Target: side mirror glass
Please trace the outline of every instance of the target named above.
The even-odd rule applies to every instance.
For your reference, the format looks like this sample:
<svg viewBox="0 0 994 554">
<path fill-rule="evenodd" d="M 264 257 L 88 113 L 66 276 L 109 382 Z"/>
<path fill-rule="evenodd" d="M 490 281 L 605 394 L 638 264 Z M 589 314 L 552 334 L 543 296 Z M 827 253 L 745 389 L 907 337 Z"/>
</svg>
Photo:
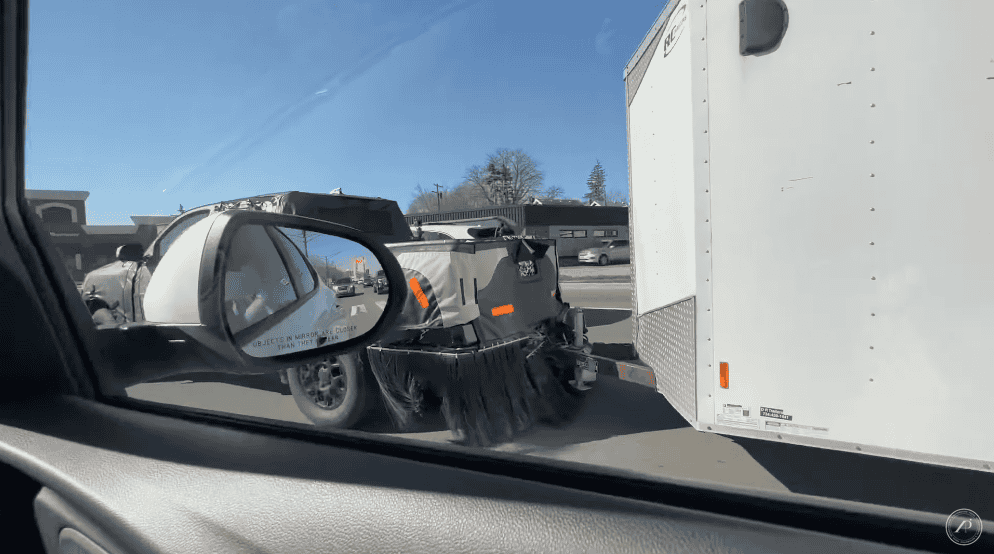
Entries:
<svg viewBox="0 0 994 554">
<path fill-rule="evenodd" d="M 381 263 L 367 247 L 344 238 L 303 229 L 254 224 L 238 228 L 229 247 L 223 287 L 224 321 L 242 351 L 252 357 L 270 357 L 337 344 L 366 335 L 373 329 L 385 313 L 386 299 L 364 288 L 365 275 L 381 271 Z"/>
<path fill-rule="evenodd" d="M 406 296 L 403 273 L 395 256 L 377 240 L 350 227 L 292 215 L 233 209 L 211 214 L 185 231 L 163 255 L 146 288 L 143 304 L 147 324 L 185 334 L 234 372 L 281 369 L 317 355 L 330 355 L 370 344 L 387 332 L 399 315 Z M 366 287 L 366 276 L 378 276 L 373 286 Z"/>
<path fill-rule="evenodd" d="M 116 251 L 116 259 L 123 262 L 134 262 L 139 261 L 142 259 L 144 252 L 142 245 L 137 243 L 131 243 L 120 246 Z"/>
</svg>

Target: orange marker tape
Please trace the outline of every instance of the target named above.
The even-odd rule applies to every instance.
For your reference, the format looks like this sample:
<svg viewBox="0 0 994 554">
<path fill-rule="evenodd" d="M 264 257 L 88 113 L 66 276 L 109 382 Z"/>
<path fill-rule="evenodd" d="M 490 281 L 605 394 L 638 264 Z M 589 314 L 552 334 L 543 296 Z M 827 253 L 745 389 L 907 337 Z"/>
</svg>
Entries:
<svg viewBox="0 0 994 554">
<path fill-rule="evenodd" d="M 721 388 L 729 389 L 729 364 L 726 362 L 720 362 L 720 384 Z"/>
<path fill-rule="evenodd" d="M 420 304 L 422 308 L 428 308 L 429 304 L 425 294 L 421 288 L 419 283 L 416 278 L 410 278 L 409 285 L 416 297 Z"/>
<path fill-rule="evenodd" d="M 492 314 L 494 317 L 508 314 L 513 313 L 514 310 L 513 305 L 508 305 L 500 306 L 492 308 Z"/>
</svg>

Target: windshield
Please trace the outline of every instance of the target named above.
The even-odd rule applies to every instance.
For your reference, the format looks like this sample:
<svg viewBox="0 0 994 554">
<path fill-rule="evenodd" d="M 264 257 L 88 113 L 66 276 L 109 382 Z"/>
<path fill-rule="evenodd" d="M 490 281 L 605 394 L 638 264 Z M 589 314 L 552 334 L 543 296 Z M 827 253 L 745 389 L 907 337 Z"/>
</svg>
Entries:
<svg viewBox="0 0 994 554">
<path fill-rule="evenodd" d="M 967 417 L 959 397 L 991 390 L 993 373 L 959 373 L 987 366 L 985 346 L 994 330 L 986 300 L 994 282 L 986 227 L 993 127 L 986 104 L 994 93 L 994 47 L 976 37 L 914 41 L 894 21 L 918 21 L 930 3 L 915 3 L 893 21 L 869 10 L 893 36 L 830 2 L 789 2 L 791 27 L 777 52 L 747 57 L 739 51 L 738 1 L 708 2 L 707 22 L 691 20 L 698 6 L 670 0 L 587 1 L 449 0 L 174 2 L 31 2 L 26 155 L 28 204 L 50 236 L 53 253 L 78 286 L 126 243 L 175 247 L 179 233 L 160 236 L 174 220 L 203 205 L 292 191 L 280 209 L 365 231 L 388 247 L 403 269 L 403 281 L 387 283 L 378 263 L 329 248 L 317 258 L 303 236 L 285 272 L 349 318 L 381 314 L 397 290 L 406 294 L 396 328 L 362 353 L 343 382 L 368 382 L 373 399 L 357 414 L 316 377 L 317 359 L 267 375 L 269 389 L 250 379 L 193 377 L 134 385 L 126 395 L 185 408 L 230 412 L 333 433 L 345 430 L 518 456 L 537 463 L 563 460 L 633 472 L 645 479 L 678 478 L 737 487 L 838 498 L 941 513 L 976 505 L 989 488 L 928 490 L 921 459 L 935 459 L 979 479 L 994 463 L 988 416 Z M 131 321 L 142 321 L 142 296 L 156 269 L 153 262 L 137 262 L 102 280 L 96 290 Z M 450 381 L 456 367 L 473 373 L 482 403 Z M 931 110 L 964 103 L 971 115 L 931 115 Z M 968 18 L 975 5 L 926 12 Z M 976 299 L 946 306 L 946 297 L 966 290 Z M 930 235 L 932 229 L 956 229 L 956 235 Z M 928 38 L 932 25 L 912 33 Z"/>
</svg>

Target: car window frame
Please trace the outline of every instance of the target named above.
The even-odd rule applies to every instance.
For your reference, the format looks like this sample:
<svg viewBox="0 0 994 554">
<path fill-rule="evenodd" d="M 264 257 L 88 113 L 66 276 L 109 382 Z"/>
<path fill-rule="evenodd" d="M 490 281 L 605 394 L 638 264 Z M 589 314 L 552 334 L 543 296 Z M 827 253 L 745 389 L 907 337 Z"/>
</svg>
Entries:
<svg viewBox="0 0 994 554">
<path fill-rule="evenodd" d="M 211 214 L 211 208 L 189 210 L 178 217 L 160 234 L 153 241 L 146 253 L 145 257 L 156 264 L 161 260 L 163 254 L 161 250 L 161 246 L 167 235 L 176 230 L 176 228 L 184 224 L 191 219 L 198 217 L 202 220 Z M 196 222 L 187 227 L 186 230 L 196 224 Z M 180 237 L 183 233 L 180 233 L 173 242 Z"/>
<path fill-rule="evenodd" d="M 296 264 L 289 264 L 290 253 L 284 250 L 286 244 L 277 237 L 272 235 L 277 234 L 282 235 L 295 248 L 297 253 L 305 262 L 305 266 L 308 270 L 312 280 L 313 285 L 311 289 L 305 293 L 300 293 L 303 288 L 303 283 L 295 272 L 288 271 L 289 277 L 294 288 L 294 291 L 298 298 L 309 297 L 315 293 L 319 286 L 319 278 L 313 266 L 300 250 L 296 243 L 291 239 L 277 227 L 273 226 L 267 226 L 266 230 L 282 259 L 284 266 L 288 268 Z"/>
<path fill-rule="evenodd" d="M 485 455 L 437 446 L 431 448 L 408 441 L 361 439 L 295 431 L 290 439 L 360 451 L 370 459 L 399 458 L 490 475 L 507 475 L 515 480 L 552 483 L 571 490 L 592 491 L 610 497 L 631 498 L 654 505 L 667 505 L 697 510 L 697 514 L 682 513 L 681 517 L 694 522 L 720 514 L 779 525 L 787 529 L 807 529 L 842 537 L 856 537 L 877 543 L 925 547 L 919 534 L 924 528 L 908 515 L 869 505 L 847 505 L 826 497 L 816 501 L 764 492 L 719 491 L 698 485 L 645 483 L 619 470 L 605 479 L 605 468 L 553 463 L 496 452 Z M 84 364 L 90 371 L 99 359 L 92 346 L 93 331 L 82 324 L 75 305 L 67 304 L 72 298 L 67 274 L 52 265 L 40 227 L 28 218 L 24 195 L 24 136 L 26 99 L 27 1 L 3 2 L 2 94 L 3 172 L 0 244 L 15 251 L 0 262 L 20 281 L 30 277 L 24 289 L 43 310 L 38 315 L 45 321 L 52 340 L 46 342 L 66 356 L 64 367 L 38 371 L 39 367 L 12 365 L 11 374 L 29 380 L 15 385 L 18 390 L 35 383 L 40 396 L 21 400 L 22 405 L 38 410 L 67 401 L 58 395 L 59 383 L 46 378 L 52 373 L 77 386 L 81 377 L 96 382 L 95 374 L 73 374 L 85 353 L 94 355 Z M 84 387 L 72 392 L 83 399 L 60 410 L 65 429 L 41 423 L 42 418 L 22 417 L 15 430 L 3 429 L 3 460 L 26 472 L 29 467 L 36 479 L 63 492 L 77 493 L 87 508 L 93 508 L 93 494 L 103 483 L 90 483 L 60 471 L 53 464 L 42 467 L 29 452 L 34 438 L 60 437 L 66 454 L 115 449 L 145 460 L 163 456 L 161 445 L 135 439 L 102 445 L 96 440 L 109 434 L 100 430 L 114 425 L 149 429 L 186 420 L 199 424 L 195 429 L 183 428 L 187 434 L 203 440 L 215 436 L 226 438 L 233 429 L 262 436 L 272 442 L 285 440 L 272 427 L 248 420 L 119 398 L 99 403 L 89 401 Z M 223 449 L 210 455 L 227 475 L 240 465 Z M 84 423 L 98 420 L 94 414 L 102 415 L 109 426 L 89 428 L 90 436 L 84 439 L 74 416 Z M 616 509 L 591 494 L 592 505 L 569 503 L 579 510 Z M 171 470 L 187 470 L 205 462 L 185 458 L 184 465 L 172 463 Z M 279 479 L 290 479 L 294 472 L 270 463 Z M 113 518 L 113 506 L 99 505 L 96 515 Z M 417 478 L 401 482 L 418 498 Z M 479 497 L 492 500 L 506 498 L 486 489 Z M 373 516 L 391 514 L 391 508 L 373 509 Z M 292 457 L 283 457 L 289 467 L 303 465 Z M 316 475 L 312 479 L 335 482 L 335 477 Z M 280 457 L 278 448 L 266 451 L 268 456 Z M 241 469 L 258 476 L 259 468 Z M 530 498 L 526 500 L 539 509 L 542 504 Z M 833 509 L 838 519 L 824 518 Z M 115 408 L 123 408 L 130 413 L 120 414 Z M 451 471 L 456 480 L 463 472 Z M 632 518 L 642 513 L 631 510 Z"/>
</svg>

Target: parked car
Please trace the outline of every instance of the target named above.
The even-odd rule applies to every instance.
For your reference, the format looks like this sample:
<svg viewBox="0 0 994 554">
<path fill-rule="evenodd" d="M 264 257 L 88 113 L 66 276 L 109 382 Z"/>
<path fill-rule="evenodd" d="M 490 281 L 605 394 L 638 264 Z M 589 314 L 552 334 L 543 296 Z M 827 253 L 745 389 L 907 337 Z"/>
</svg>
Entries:
<svg viewBox="0 0 994 554">
<path fill-rule="evenodd" d="M 386 294 L 389 290 L 389 284 L 384 271 L 381 270 L 377 272 L 376 278 L 373 283 L 373 290 L 375 294 Z"/>
<path fill-rule="evenodd" d="M 621 262 L 628 263 L 630 260 L 630 248 L 628 240 L 616 240 L 604 240 L 601 247 L 597 247 L 584 249 L 579 252 L 578 259 L 579 263 L 597 263 L 603 266 L 608 264 Z"/>
<path fill-rule="evenodd" d="M 356 285 L 351 278 L 347 277 L 336 279 L 334 285 L 334 290 L 336 297 L 351 296 L 356 295 Z"/>
</svg>

